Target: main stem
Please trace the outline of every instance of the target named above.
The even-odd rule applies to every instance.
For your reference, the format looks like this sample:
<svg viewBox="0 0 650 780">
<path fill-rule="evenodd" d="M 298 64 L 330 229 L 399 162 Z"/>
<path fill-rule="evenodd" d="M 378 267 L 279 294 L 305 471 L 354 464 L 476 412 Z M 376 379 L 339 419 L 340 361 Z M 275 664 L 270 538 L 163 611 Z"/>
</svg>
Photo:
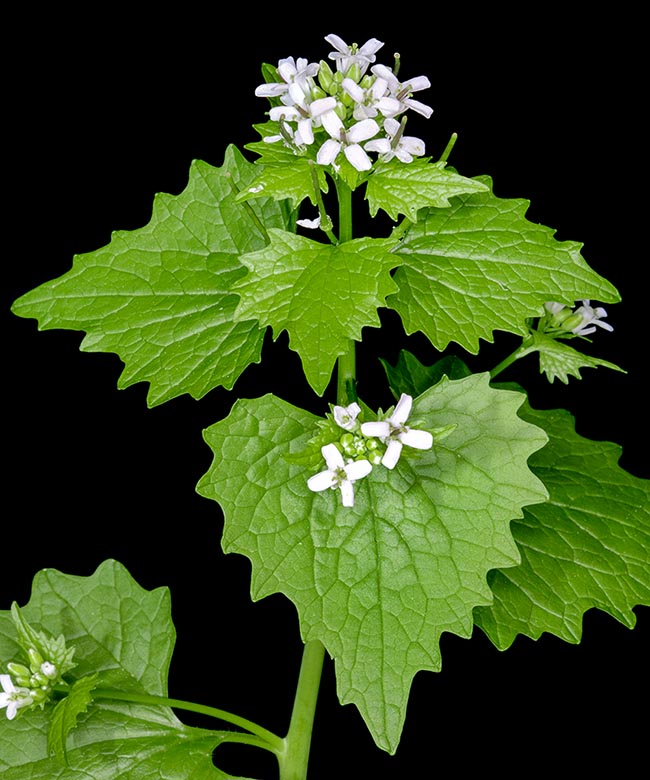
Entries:
<svg viewBox="0 0 650 780">
<path fill-rule="evenodd" d="M 280 780 L 306 780 L 314 719 L 325 651 L 323 644 L 316 639 L 305 644 L 299 677 L 289 729 L 284 741 L 284 750 L 277 754 L 280 771 Z M 356 371 L 355 340 L 350 340 L 346 351 L 337 360 L 337 405 L 348 405 L 356 400 Z M 352 194 L 350 189 L 342 180 L 336 180 L 339 211 L 339 243 L 351 240 L 353 236 L 352 227 Z"/>
</svg>

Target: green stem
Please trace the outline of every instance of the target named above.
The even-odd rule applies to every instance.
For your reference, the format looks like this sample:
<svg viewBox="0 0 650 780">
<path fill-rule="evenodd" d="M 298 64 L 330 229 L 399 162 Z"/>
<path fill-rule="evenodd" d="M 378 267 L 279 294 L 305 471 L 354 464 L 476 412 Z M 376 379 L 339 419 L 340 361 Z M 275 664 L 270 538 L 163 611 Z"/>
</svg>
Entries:
<svg viewBox="0 0 650 780">
<path fill-rule="evenodd" d="M 490 378 L 493 379 L 518 359 L 522 358 L 536 350 L 536 348 L 530 345 L 530 339 L 526 338 L 522 343 L 520 347 L 502 361 L 494 368 L 490 371 Z"/>
<path fill-rule="evenodd" d="M 284 748 L 284 741 L 276 735 L 260 726 L 246 719 L 223 710 L 204 705 L 166 697 L 143 694 L 131 693 L 108 689 L 94 689 L 93 698 L 109 699 L 117 701 L 125 701 L 149 705 L 166 706 L 209 716 L 232 724 L 244 729 L 254 735 L 255 739 L 245 734 L 237 735 L 237 740 L 262 747 L 278 755 Z"/>
<path fill-rule="evenodd" d="M 305 645 L 289 730 L 284 742 L 284 750 L 277 754 L 280 771 L 280 780 L 306 780 L 313 725 L 325 651 L 323 644 L 317 640 L 312 640 Z M 356 399 L 356 377 L 355 340 L 350 340 L 346 351 L 338 358 L 337 403 L 346 406 Z M 352 194 L 350 188 L 341 180 L 337 178 L 336 183 L 339 211 L 339 242 L 352 240 Z"/>
<path fill-rule="evenodd" d="M 327 236 L 332 244 L 338 244 L 338 240 L 332 230 L 332 221 L 326 212 L 324 203 L 318 180 L 318 175 L 316 171 L 314 162 L 310 160 L 310 170 L 314 192 L 320 217 L 320 223 L 321 229 Z"/>
<path fill-rule="evenodd" d="M 321 641 L 313 640 L 305 644 L 299 677 L 288 734 L 285 738 L 283 751 L 277 754 L 280 771 L 280 780 L 306 780 L 313 725 L 325 651 Z"/>
</svg>

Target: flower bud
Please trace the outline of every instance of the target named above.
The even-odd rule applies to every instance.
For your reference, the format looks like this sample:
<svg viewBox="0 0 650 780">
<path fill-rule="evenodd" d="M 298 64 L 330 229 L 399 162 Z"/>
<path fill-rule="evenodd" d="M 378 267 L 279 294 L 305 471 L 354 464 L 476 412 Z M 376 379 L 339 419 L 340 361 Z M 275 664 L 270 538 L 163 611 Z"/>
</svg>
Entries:
<svg viewBox="0 0 650 780">
<path fill-rule="evenodd" d="M 28 652 L 28 656 L 32 672 L 36 672 L 39 671 L 41 666 L 44 662 L 42 655 L 34 648 L 29 648 Z"/>
<path fill-rule="evenodd" d="M 334 94 L 337 88 L 334 78 L 334 74 L 326 61 L 321 60 L 318 75 L 318 80 L 323 90 L 330 94 Z"/>
<path fill-rule="evenodd" d="M 345 77 L 353 80 L 358 83 L 360 81 L 362 74 L 361 70 L 358 64 L 355 61 L 348 69 L 345 75 Z"/>
<path fill-rule="evenodd" d="M 51 680 L 55 679 L 58 675 L 58 671 L 55 665 L 48 661 L 44 661 L 40 669 L 41 673 L 48 679 Z"/>
</svg>

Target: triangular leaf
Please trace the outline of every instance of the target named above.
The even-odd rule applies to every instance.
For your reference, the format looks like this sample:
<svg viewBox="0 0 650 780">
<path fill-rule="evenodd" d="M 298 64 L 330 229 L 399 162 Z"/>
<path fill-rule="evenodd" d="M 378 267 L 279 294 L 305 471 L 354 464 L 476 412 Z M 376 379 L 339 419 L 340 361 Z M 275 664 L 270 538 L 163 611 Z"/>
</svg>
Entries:
<svg viewBox="0 0 650 780">
<path fill-rule="evenodd" d="M 306 481 L 313 473 L 291 462 L 290 454 L 302 452 L 318 429 L 318 418 L 273 396 L 237 402 L 228 418 L 205 430 L 205 439 L 214 452 L 214 464 L 198 485 L 199 494 L 220 502 L 225 516 L 223 549 L 247 555 L 252 562 L 252 596 L 256 599 L 282 591 L 297 605 L 304 640 L 320 639 L 335 660 L 340 700 L 357 704 L 378 745 L 392 752 L 398 744 L 412 678 L 419 669 L 439 670 L 441 662 L 439 640 L 443 630 L 466 637 L 472 633 L 472 607 L 492 601 L 485 575 L 496 566 L 513 566 L 519 561 L 509 529 L 510 520 L 521 515 L 521 505 L 546 499 L 544 487 L 527 469 L 526 458 L 547 440 L 541 430 L 522 421 L 516 412 L 524 397 L 517 393 L 490 389 L 488 375 L 474 375 L 458 381 L 445 380 L 415 401 L 411 418 L 426 430 L 451 426 L 454 431 L 430 452 L 403 455 L 393 471 L 378 466 L 355 486 L 355 502 L 352 508 L 343 507 L 337 491 L 310 492 Z"/>
<path fill-rule="evenodd" d="M 586 367 L 596 367 L 601 366 L 626 373 L 623 369 L 608 361 L 593 357 L 580 352 L 556 339 L 534 330 L 530 337 L 531 343 L 528 351 L 539 351 L 540 371 L 545 373 L 549 381 L 553 382 L 556 377 L 567 385 L 570 375 L 581 380 L 580 369 Z"/>
<path fill-rule="evenodd" d="M 197 399 L 218 385 L 230 388 L 249 363 L 259 362 L 263 335 L 254 321 L 232 321 L 238 298 L 231 291 L 232 284 L 245 272 L 239 262 L 238 255 L 262 247 L 265 241 L 244 204 L 236 204 L 230 181 L 240 190 L 248 186 L 260 169 L 245 160 L 235 148 L 229 146 L 222 169 L 197 161 L 192 164 L 188 186 L 179 196 L 156 195 L 151 222 L 140 230 L 115 232 L 108 247 L 76 257 L 70 272 L 24 295 L 14 304 L 13 311 L 20 316 L 37 318 L 41 329 L 60 328 L 86 331 L 81 350 L 115 352 L 126 364 L 118 385 L 123 388 L 140 381 L 150 382 L 148 404 L 155 405 L 187 392 Z M 266 225 L 284 227 L 280 205 L 267 198 L 252 204 Z"/>
<path fill-rule="evenodd" d="M 588 267 L 580 254 L 581 245 L 571 241 L 559 242 L 553 238 L 554 230 L 525 220 L 528 201 L 500 199 L 489 192 L 457 197 L 450 208 L 428 210 L 408 232 L 398 254 L 402 264 L 394 276 L 401 290 L 388 299 L 388 304 L 400 314 L 407 332 L 422 331 L 437 349 L 442 350 L 453 340 L 472 353 L 479 350 L 479 338 L 492 342 L 495 329 L 527 336 L 526 319 L 541 316 L 545 302 L 552 301 L 573 305 L 575 300 L 588 298 L 611 303 L 620 299 L 612 285 Z"/>
<path fill-rule="evenodd" d="M 431 206 L 445 208 L 450 205 L 449 198 L 458 195 L 486 191 L 488 187 L 484 182 L 464 177 L 452 170 L 445 169 L 446 163 L 442 162 L 431 163 L 427 160 L 415 160 L 407 165 L 394 158 L 388 162 L 375 165 L 372 174 L 368 179 L 366 191 L 371 216 L 375 216 L 380 207 L 396 222 L 400 214 L 407 216 L 411 221 L 416 222 L 418 209 Z"/>
<path fill-rule="evenodd" d="M 82 715 L 91 687 L 112 688 L 127 692 L 164 696 L 175 633 L 171 620 L 169 593 L 163 587 L 150 592 L 142 589 L 116 561 L 105 561 L 90 578 L 67 575 L 48 568 L 35 575 L 30 602 L 21 610 L 31 625 L 57 637 L 60 633 L 75 649 L 76 664 L 69 681 L 80 696 L 58 714 L 67 722 L 52 726 L 58 734 L 53 734 L 49 722 L 56 705 L 47 702 L 43 711 L 33 707 L 20 710 L 15 720 L 0 723 L 0 770 L 3 780 L 76 780 L 80 777 L 104 780 L 173 777 L 177 780 L 226 780 L 231 776 L 215 768 L 211 758 L 216 746 L 231 739 L 232 733 L 187 727 L 178 720 L 169 708 L 96 699 Z M 0 658 L 4 663 L 21 657 L 10 611 L 0 611 Z M 64 740 L 66 744 L 67 765 L 61 765 L 60 758 Z M 78 718 L 78 727 L 69 732 L 72 718 Z M 48 755 L 48 733 L 50 747 L 56 750 L 58 757 Z"/>
<path fill-rule="evenodd" d="M 650 481 L 635 477 L 618 466 L 621 448 L 611 443 L 591 441 L 576 434 L 572 416 L 564 410 L 539 411 L 524 407 L 520 416 L 544 429 L 550 435 L 548 444 L 530 458 L 530 467 L 543 481 L 551 494 L 547 503 L 525 508 L 523 519 L 512 522 L 512 531 L 522 555 L 521 566 L 490 574 L 490 585 L 494 593 L 494 605 L 476 608 L 476 621 L 498 648 L 506 649 L 520 633 L 536 639 L 545 631 L 570 642 L 580 642 L 583 616 L 590 607 L 606 611 L 631 629 L 636 619 L 633 609 L 636 605 L 650 605 Z"/>
<path fill-rule="evenodd" d="M 367 238 L 349 241 L 337 246 L 318 243 L 308 238 L 272 228 L 269 232 L 270 244 L 262 250 L 241 256 L 241 260 L 251 271 L 232 288 L 242 297 L 235 315 L 238 322 L 257 318 L 262 326 L 271 325 L 276 338 L 284 328 L 289 332 L 290 347 L 300 354 L 307 380 L 318 394 L 322 395 L 328 384 L 336 358 L 347 350 L 350 339 L 360 340 L 363 326 L 380 326 L 377 308 L 384 306 L 386 296 L 397 289 L 389 273 L 396 263 L 395 256 L 388 251 L 395 246 L 393 241 Z"/>
</svg>

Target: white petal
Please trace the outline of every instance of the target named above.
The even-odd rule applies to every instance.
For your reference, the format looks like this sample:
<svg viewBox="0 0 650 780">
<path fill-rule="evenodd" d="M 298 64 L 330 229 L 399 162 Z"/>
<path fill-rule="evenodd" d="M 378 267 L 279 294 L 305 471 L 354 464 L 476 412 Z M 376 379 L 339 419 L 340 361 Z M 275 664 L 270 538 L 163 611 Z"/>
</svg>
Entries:
<svg viewBox="0 0 650 780">
<path fill-rule="evenodd" d="M 315 118 L 320 116 L 328 111 L 333 111 L 336 107 L 336 99 L 332 97 L 327 97 L 314 100 L 309 106 L 311 116 Z"/>
<path fill-rule="evenodd" d="M 410 429 L 399 435 L 399 440 L 406 445 L 417 449 L 426 450 L 431 448 L 433 444 L 433 439 L 432 434 L 426 431 Z"/>
<path fill-rule="evenodd" d="M 335 445 L 333 443 L 322 446 L 321 451 L 329 470 L 333 470 L 339 468 L 343 468 L 344 464 L 343 458 L 341 453 Z"/>
<path fill-rule="evenodd" d="M 296 135 L 296 140 L 303 145 L 309 145 L 313 143 L 314 139 L 312 128 L 312 120 L 308 118 L 299 120 Z"/>
<path fill-rule="evenodd" d="M 361 410 L 360 406 L 355 402 L 354 402 L 346 407 L 340 406 L 333 406 L 333 416 L 335 423 L 346 430 L 352 430 L 356 424 L 356 418 Z"/>
<path fill-rule="evenodd" d="M 340 52 L 345 54 L 349 54 L 349 48 L 345 42 L 338 36 L 334 34 L 329 35 L 325 36 L 325 40 L 329 43 L 336 49 Z"/>
<path fill-rule="evenodd" d="M 365 460 L 354 461 L 346 465 L 344 468 L 345 473 L 349 480 L 353 482 L 366 476 L 371 472 L 372 466 L 369 461 L 364 459 Z"/>
<path fill-rule="evenodd" d="M 372 161 L 360 145 L 354 144 L 344 147 L 344 153 L 349 162 L 356 170 L 361 171 L 370 170 L 372 167 Z"/>
<path fill-rule="evenodd" d="M 294 103 L 298 105 L 304 106 L 306 101 L 306 96 L 304 91 L 299 84 L 294 82 L 290 86 L 288 91 L 289 95 Z"/>
<path fill-rule="evenodd" d="M 363 147 L 368 151 L 377 152 L 381 154 L 388 154 L 391 150 L 391 146 L 390 141 L 386 138 L 379 139 L 374 139 L 366 143 Z"/>
<path fill-rule="evenodd" d="M 385 453 L 381 461 L 382 465 L 389 469 L 393 469 L 397 463 L 401 454 L 402 446 L 400 441 L 394 439 L 389 442 Z"/>
<path fill-rule="evenodd" d="M 418 113 L 429 119 L 433 112 L 433 110 L 431 107 L 427 106 L 419 101 L 412 99 L 406 99 L 403 103 L 407 106 Z"/>
<path fill-rule="evenodd" d="M 394 116 L 401 111 L 401 104 L 397 99 L 389 97 L 382 97 L 376 104 L 376 108 L 381 112 L 384 117 L 389 117 Z"/>
<path fill-rule="evenodd" d="M 316 229 L 320 227 L 320 215 L 314 219 L 297 219 L 296 224 L 302 227 L 309 229 Z"/>
<path fill-rule="evenodd" d="M 278 73 L 285 82 L 290 82 L 297 72 L 296 64 L 292 56 L 279 61 L 277 69 Z"/>
<path fill-rule="evenodd" d="M 390 424 L 386 421 L 376 421 L 374 422 L 366 422 L 361 425 L 361 431 L 364 436 L 384 438 L 390 435 Z"/>
<path fill-rule="evenodd" d="M 355 124 L 348 130 L 347 135 L 350 142 L 354 144 L 370 139 L 380 131 L 380 128 L 377 122 L 373 119 L 365 119 Z"/>
<path fill-rule="evenodd" d="M 320 116 L 321 123 L 330 136 L 336 140 L 339 141 L 341 137 L 341 131 L 343 128 L 343 124 L 339 116 L 333 111 L 327 111 Z"/>
<path fill-rule="evenodd" d="M 392 137 L 394 137 L 398 131 L 400 126 L 400 122 L 393 118 L 386 118 L 384 122 L 384 128 L 387 133 Z"/>
<path fill-rule="evenodd" d="M 348 507 L 352 507 L 354 504 L 354 489 L 352 483 L 349 481 L 345 480 L 340 484 L 340 488 L 343 506 Z"/>
<path fill-rule="evenodd" d="M 386 80 L 391 90 L 396 90 L 399 86 L 399 82 L 391 69 L 384 65 L 380 64 L 372 67 L 371 70 L 375 75 Z"/>
<path fill-rule="evenodd" d="M 371 90 L 372 98 L 376 101 L 382 98 L 386 93 L 388 89 L 388 83 L 384 78 L 377 77 L 372 85 Z"/>
<path fill-rule="evenodd" d="M 336 158 L 340 150 L 340 143 L 333 139 L 328 139 L 320 148 L 317 154 L 317 163 L 323 165 L 331 164 Z"/>
<path fill-rule="evenodd" d="M 320 492 L 328 488 L 333 487 L 336 481 L 331 471 L 324 471 L 309 478 L 307 482 L 308 488 L 314 492 Z"/>
<path fill-rule="evenodd" d="M 425 144 L 421 139 L 414 137 L 404 136 L 399 143 L 399 146 L 405 151 L 415 156 L 422 156 L 425 152 Z"/>
<path fill-rule="evenodd" d="M 288 88 L 287 84 L 275 83 L 267 83 L 259 86 L 255 89 L 255 95 L 258 97 L 277 97 L 287 92 Z"/>
<path fill-rule="evenodd" d="M 374 37 L 365 42 L 359 50 L 359 54 L 366 56 L 373 55 L 385 44 Z M 372 61 L 374 61 L 374 57 L 372 57 Z"/>
<path fill-rule="evenodd" d="M 270 109 L 269 114 L 269 118 L 273 121 L 279 121 L 284 118 L 284 119 L 293 120 L 301 116 L 296 108 L 289 106 L 278 106 Z"/>
<path fill-rule="evenodd" d="M 429 79 L 425 76 L 420 76 L 408 80 L 401 85 L 406 88 L 411 92 L 416 91 L 420 91 L 431 87 L 431 83 Z"/>
<path fill-rule="evenodd" d="M 403 393 L 400 398 L 390 419 L 391 422 L 398 425 L 406 422 L 411 411 L 413 398 L 411 396 Z"/>
<path fill-rule="evenodd" d="M 355 101 L 360 103 L 364 101 L 365 97 L 365 92 L 356 82 L 349 78 L 345 78 L 342 82 L 341 86 L 349 96 L 353 98 Z"/>
<path fill-rule="evenodd" d="M 0 674 L 0 685 L 2 685 L 3 690 L 6 694 L 15 693 L 16 689 L 13 683 L 11 676 L 8 674 Z"/>
<path fill-rule="evenodd" d="M 598 320 L 594 320 L 594 324 L 611 332 L 614 330 L 612 326 L 608 323 Z"/>
</svg>

